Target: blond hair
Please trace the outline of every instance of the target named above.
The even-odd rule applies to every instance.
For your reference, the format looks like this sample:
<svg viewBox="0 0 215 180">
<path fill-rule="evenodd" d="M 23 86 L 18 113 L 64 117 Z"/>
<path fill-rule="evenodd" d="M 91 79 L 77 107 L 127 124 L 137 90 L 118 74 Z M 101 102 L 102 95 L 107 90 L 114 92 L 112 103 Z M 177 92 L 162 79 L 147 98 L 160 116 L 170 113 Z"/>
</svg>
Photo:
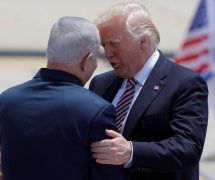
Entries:
<svg viewBox="0 0 215 180">
<path fill-rule="evenodd" d="M 98 26 L 103 23 L 106 22 L 116 16 L 123 16 L 127 19 L 126 20 L 125 24 L 128 31 L 133 37 L 139 39 L 146 35 L 151 38 L 152 46 L 152 47 L 154 51 L 157 47 L 160 41 L 160 37 L 159 33 L 157 29 L 153 23 L 149 13 L 146 8 L 142 4 L 138 3 L 121 3 L 115 5 L 111 7 L 97 18 L 96 21 L 97 26 Z"/>
</svg>

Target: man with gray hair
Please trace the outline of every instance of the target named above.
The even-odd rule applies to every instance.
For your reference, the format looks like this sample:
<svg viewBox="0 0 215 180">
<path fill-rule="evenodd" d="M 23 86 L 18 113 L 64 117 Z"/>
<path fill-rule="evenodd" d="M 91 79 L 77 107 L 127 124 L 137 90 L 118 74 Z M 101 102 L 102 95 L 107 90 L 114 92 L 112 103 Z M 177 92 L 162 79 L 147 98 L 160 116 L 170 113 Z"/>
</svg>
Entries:
<svg viewBox="0 0 215 180">
<path fill-rule="evenodd" d="M 97 19 L 97 24 L 100 33 L 101 43 L 104 48 L 105 55 L 114 70 L 95 77 L 91 82 L 90 89 L 110 102 L 116 107 L 116 124 L 120 133 L 110 130 L 106 130 L 106 134 L 112 138 L 93 143 L 92 148 L 93 156 L 98 163 L 109 164 L 123 165 L 128 172 L 132 180 L 195 180 L 199 179 L 199 162 L 203 149 L 207 126 L 208 113 L 207 98 L 208 94 L 206 82 L 199 75 L 188 69 L 174 63 L 170 61 L 157 49 L 160 38 L 159 33 L 152 21 L 149 14 L 144 6 L 138 3 L 121 3 L 113 6 Z"/>
<path fill-rule="evenodd" d="M 96 60 L 99 50 L 100 40 L 98 31 L 95 25 L 87 20 L 79 17 L 63 17 L 56 22 L 51 31 L 47 51 L 47 55 L 48 59 L 47 68 L 40 69 L 33 79 L 20 85 L 11 88 L 3 92 L 0 96 L 0 134 L 2 150 L 2 156 L 3 176 L 4 180 L 102 180 L 125 179 L 122 166 L 103 165 L 96 163 L 90 152 L 90 143 L 107 138 L 104 132 L 106 128 L 116 130 L 114 119 L 114 109 L 113 105 L 107 102 L 95 94 L 87 90 L 82 87 L 89 79 L 96 67 Z"/>
</svg>

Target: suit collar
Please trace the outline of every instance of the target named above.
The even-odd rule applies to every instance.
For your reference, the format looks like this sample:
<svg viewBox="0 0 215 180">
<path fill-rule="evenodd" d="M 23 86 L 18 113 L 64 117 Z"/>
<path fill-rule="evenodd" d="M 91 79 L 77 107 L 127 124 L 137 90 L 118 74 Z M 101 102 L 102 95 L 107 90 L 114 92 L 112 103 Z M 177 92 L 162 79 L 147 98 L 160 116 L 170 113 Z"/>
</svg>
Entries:
<svg viewBox="0 0 215 180">
<path fill-rule="evenodd" d="M 122 84 L 123 80 L 123 79 L 115 75 L 115 73 L 113 70 L 113 76 L 114 76 L 112 81 L 108 81 L 111 83 L 108 84 L 106 92 L 103 97 L 107 100 L 107 101 L 112 102 L 118 90 Z"/>
<path fill-rule="evenodd" d="M 41 68 L 34 77 L 35 78 L 40 78 L 49 80 L 54 81 L 64 82 L 73 83 L 80 86 L 83 86 L 83 83 L 75 76 L 71 74 L 64 71 L 53 69 L 45 68 Z"/>
<path fill-rule="evenodd" d="M 160 55 L 158 50 L 155 50 L 154 52 L 145 64 L 140 70 L 134 77 L 138 82 L 140 85 L 144 85 L 145 82 L 150 73 L 158 60 L 159 56 Z"/>
<path fill-rule="evenodd" d="M 160 51 L 160 56 L 157 62 L 151 72 L 138 96 L 131 109 L 129 114 L 124 128 L 123 135 L 126 138 L 128 138 L 138 121 L 141 117 L 146 111 L 150 105 L 155 99 L 166 85 L 166 76 L 168 75 L 169 67 L 167 62 L 168 62 L 162 53 Z"/>
</svg>

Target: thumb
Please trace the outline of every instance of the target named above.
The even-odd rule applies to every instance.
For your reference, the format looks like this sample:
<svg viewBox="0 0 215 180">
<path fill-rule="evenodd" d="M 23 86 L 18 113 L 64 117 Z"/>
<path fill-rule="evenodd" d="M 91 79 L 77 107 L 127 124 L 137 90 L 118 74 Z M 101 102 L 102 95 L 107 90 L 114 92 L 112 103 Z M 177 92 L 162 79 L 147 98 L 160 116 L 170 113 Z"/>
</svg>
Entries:
<svg viewBox="0 0 215 180">
<path fill-rule="evenodd" d="M 112 138 L 121 137 L 121 134 L 117 132 L 112 130 L 108 130 L 106 129 L 105 131 L 106 135 Z"/>
</svg>

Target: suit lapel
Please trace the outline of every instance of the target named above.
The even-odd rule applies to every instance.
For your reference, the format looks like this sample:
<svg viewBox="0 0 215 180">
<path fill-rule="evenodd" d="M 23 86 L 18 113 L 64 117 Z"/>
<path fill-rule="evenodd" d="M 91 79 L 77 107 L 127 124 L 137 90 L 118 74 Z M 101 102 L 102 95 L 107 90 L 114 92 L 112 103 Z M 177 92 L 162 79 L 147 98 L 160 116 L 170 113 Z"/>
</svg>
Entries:
<svg viewBox="0 0 215 180">
<path fill-rule="evenodd" d="M 164 58 L 161 52 L 158 61 L 147 79 L 147 80 L 141 90 L 136 100 L 131 109 L 129 114 L 124 128 L 123 135 L 126 138 L 128 138 L 136 124 L 140 118 L 142 116 L 153 101 L 163 89 L 166 83 L 165 80 L 166 75 L 167 77 L 167 71 L 168 73 L 167 66 L 165 70 L 164 68 L 167 61 L 162 60 L 165 59 Z"/>
<path fill-rule="evenodd" d="M 108 86 L 106 91 L 105 92 L 104 97 L 103 95 L 104 99 L 105 99 L 111 103 L 113 100 L 115 96 L 123 81 L 123 79 L 116 76 L 115 77 L 112 81 L 109 82 L 111 82 Z"/>
</svg>

